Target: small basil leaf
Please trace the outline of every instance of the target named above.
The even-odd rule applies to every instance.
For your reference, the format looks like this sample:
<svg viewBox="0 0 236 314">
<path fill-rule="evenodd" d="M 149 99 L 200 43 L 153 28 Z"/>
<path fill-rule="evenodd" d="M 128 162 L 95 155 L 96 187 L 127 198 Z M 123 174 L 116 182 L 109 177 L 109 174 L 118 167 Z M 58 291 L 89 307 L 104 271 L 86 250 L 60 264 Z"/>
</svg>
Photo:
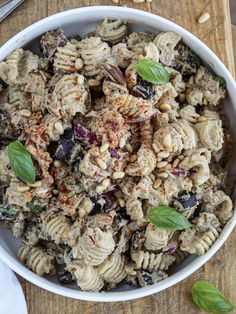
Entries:
<svg viewBox="0 0 236 314">
<path fill-rule="evenodd" d="M 224 87 L 222 88 L 226 87 L 226 82 L 224 78 L 220 76 L 215 76 L 214 80 L 218 81 L 221 87 Z"/>
<path fill-rule="evenodd" d="M 136 68 L 139 75 L 145 80 L 151 83 L 156 84 L 164 84 L 168 82 L 169 82 L 169 76 L 168 72 L 162 65 L 162 64 L 156 62 L 149 59 L 140 59 L 137 64 L 137 68 Z"/>
<path fill-rule="evenodd" d="M 22 143 L 18 141 L 13 141 L 15 142 L 11 142 L 8 146 L 8 154 L 10 165 L 15 175 L 21 180 L 26 183 L 34 183 L 35 181 L 35 177 L 36 175 L 34 165 L 31 156 Z"/>
<path fill-rule="evenodd" d="M 216 314 L 220 314 L 227 313 L 231 312 L 235 307 L 220 291 L 207 281 L 198 281 L 193 285 L 192 290 L 192 294 L 193 300 L 199 308 L 200 308 L 210 313 Z"/>
<path fill-rule="evenodd" d="M 13 210 L 12 210 L 8 208 L 1 207 L 0 209 L 0 213 L 7 214 L 11 216 L 16 216 L 17 215 L 17 211 Z"/>
<path fill-rule="evenodd" d="M 159 205 L 161 206 L 154 207 L 150 209 L 149 215 L 149 219 L 153 224 L 162 229 L 175 231 L 176 230 L 182 230 L 191 227 L 191 223 L 180 213 L 178 212 L 173 208 L 166 206 Z"/>
</svg>

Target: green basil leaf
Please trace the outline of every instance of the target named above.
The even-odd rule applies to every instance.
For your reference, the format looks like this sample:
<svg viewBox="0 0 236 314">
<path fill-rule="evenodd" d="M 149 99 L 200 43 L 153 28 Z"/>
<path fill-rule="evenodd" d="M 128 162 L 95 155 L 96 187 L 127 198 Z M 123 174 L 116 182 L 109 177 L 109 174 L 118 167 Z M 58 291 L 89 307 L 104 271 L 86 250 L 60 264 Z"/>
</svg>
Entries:
<svg viewBox="0 0 236 314">
<path fill-rule="evenodd" d="M 220 76 L 215 76 L 214 80 L 218 81 L 221 87 L 224 87 L 222 88 L 226 87 L 226 82 L 224 78 Z"/>
<path fill-rule="evenodd" d="M 22 143 L 18 141 L 13 141 L 15 142 L 11 142 L 8 146 L 8 155 L 10 163 L 10 165 L 15 175 L 20 179 L 26 183 L 34 183 L 35 181 L 35 177 L 36 175 L 34 165 L 31 156 Z"/>
<path fill-rule="evenodd" d="M 200 308 L 210 313 L 216 314 L 220 314 L 227 313 L 231 312 L 235 307 L 220 291 L 207 281 L 198 281 L 193 285 L 192 290 L 192 294 L 193 300 L 199 308 Z"/>
<path fill-rule="evenodd" d="M 156 84 L 164 84 L 168 82 L 169 82 L 169 74 L 167 70 L 162 66 L 162 64 L 156 62 L 149 59 L 140 59 L 137 64 L 137 68 L 136 68 L 139 75 L 145 80 L 151 83 Z"/>
<path fill-rule="evenodd" d="M 150 209 L 149 215 L 149 219 L 153 224 L 162 229 L 175 231 L 176 230 L 182 230 L 191 227 L 191 223 L 184 217 L 184 215 L 178 212 L 173 208 L 167 206 L 161 205 L 160 206 L 154 207 Z"/>
</svg>

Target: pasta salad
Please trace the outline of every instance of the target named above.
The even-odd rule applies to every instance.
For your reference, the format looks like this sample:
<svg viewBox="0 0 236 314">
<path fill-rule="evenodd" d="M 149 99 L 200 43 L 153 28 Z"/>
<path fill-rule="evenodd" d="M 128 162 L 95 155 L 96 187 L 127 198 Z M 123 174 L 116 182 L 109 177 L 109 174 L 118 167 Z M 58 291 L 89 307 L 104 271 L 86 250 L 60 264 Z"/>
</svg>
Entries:
<svg viewBox="0 0 236 314">
<path fill-rule="evenodd" d="M 185 45 L 178 33 L 168 31 L 157 34 L 142 32 L 129 32 L 129 25 L 126 21 L 106 19 L 84 38 L 77 36 L 69 37 L 60 29 L 47 32 L 40 38 L 41 55 L 20 48 L 11 52 L 0 65 L 0 225 L 11 229 L 13 236 L 20 239 L 22 244 L 18 252 L 19 260 L 38 275 L 56 274 L 61 284 L 76 282 L 80 289 L 86 291 L 105 291 L 125 282 L 138 287 L 156 283 L 166 278 L 173 268 L 191 254 L 204 255 L 219 236 L 222 229 L 233 214 L 232 202 L 229 196 L 232 188 L 225 166 L 230 157 L 232 142 L 228 128 L 228 122 L 224 113 L 225 81 L 205 67 L 198 56 Z"/>
</svg>

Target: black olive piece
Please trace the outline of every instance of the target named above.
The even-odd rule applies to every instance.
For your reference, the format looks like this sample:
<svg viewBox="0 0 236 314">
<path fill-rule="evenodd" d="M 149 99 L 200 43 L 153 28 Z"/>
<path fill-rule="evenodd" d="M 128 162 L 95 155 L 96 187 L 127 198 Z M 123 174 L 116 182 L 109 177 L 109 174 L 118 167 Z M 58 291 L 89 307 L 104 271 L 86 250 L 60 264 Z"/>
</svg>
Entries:
<svg viewBox="0 0 236 314">
<path fill-rule="evenodd" d="M 140 269 L 139 272 L 143 279 L 146 283 L 148 285 L 152 285 L 153 283 L 152 277 L 152 273 L 150 271 L 142 269 Z"/>
<path fill-rule="evenodd" d="M 182 205 L 184 209 L 189 209 L 193 207 L 197 204 L 197 199 L 195 195 L 191 194 L 184 194 L 180 196 L 177 199 L 178 202 Z"/>
<path fill-rule="evenodd" d="M 154 96 L 155 95 L 155 91 L 154 86 L 150 83 L 146 81 L 145 81 L 139 77 L 138 78 L 138 82 L 136 86 L 134 86 L 131 92 L 132 95 L 136 97 L 140 97 L 146 100 L 147 100 Z"/>
<path fill-rule="evenodd" d="M 58 279 L 61 284 L 69 284 L 73 282 L 74 281 L 72 275 L 69 271 L 65 271 L 63 272 L 59 272 L 58 275 Z"/>
<path fill-rule="evenodd" d="M 88 215 L 89 216 L 93 216 L 97 214 L 103 213 L 104 211 L 101 205 L 101 204 L 98 203 L 98 199 L 95 197 L 90 197 L 90 199 L 94 205 L 93 209 L 92 210 Z"/>
</svg>

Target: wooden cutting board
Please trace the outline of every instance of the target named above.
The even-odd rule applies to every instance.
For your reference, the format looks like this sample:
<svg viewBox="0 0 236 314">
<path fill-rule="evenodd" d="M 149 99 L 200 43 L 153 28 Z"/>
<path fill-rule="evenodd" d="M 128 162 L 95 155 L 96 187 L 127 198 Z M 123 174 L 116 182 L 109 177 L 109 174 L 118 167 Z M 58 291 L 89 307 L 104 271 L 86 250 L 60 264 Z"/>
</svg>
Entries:
<svg viewBox="0 0 236 314">
<path fill-rule="evenodd" d="M 202 267 L 187 279 L 173 287 L 160 293 L 134 301 L 114 303 L 97 303 L 74 300 L 56 295 L 33 285 L 22 278 L 20 278 L 26 298 L 29 312 L 31 314 L 75 314 L 79 313 L 88 314 L 106 314 L 110 313 L 115 314 L 128 314 L 132 313 L 139 314 L 143 313 L 147 314 L 151 313 L 164 314 L 192 314 L 201 312 L 192 302 L 190 293 L 192 284 L 197 280 L 202 279 L 208 280 L 218 286 L 236 305 L 236 229 L 231 235 L 224 246 L 220 250 L 207 264 Z M 193 33 L 208 45 L 219 57 L 225 64 L 232 73 L 234 73 L 234 67 L 229 7 L 228 0 L 153 0 L 152 3 L 135 4 L 130 0 L 120 0 L 120 5 L 124 5 L 149 11 L 169 19 L 182 26 Z M 115 5 L 111 0 L 40 0 L 25 0 L 24 4 L 15 11 L 4 21 L 0 25 L 0 45 L 7 41 L 10 37 L 29 25 L 45 17 L 64 10 L 81 6 L 100 5 Z M 210 20 L 203 24 L 197 24 L 197 17 L 205 12 L 209 12 L 211 16 Z"/>
</svg>

